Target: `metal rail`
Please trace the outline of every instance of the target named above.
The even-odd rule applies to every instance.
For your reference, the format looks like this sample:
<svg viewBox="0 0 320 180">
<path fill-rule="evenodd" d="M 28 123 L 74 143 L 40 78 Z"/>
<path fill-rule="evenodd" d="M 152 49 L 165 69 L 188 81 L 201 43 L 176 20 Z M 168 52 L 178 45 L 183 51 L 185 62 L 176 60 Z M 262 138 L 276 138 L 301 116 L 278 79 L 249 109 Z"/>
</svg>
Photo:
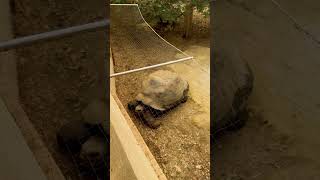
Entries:
<svg viewBox="0 0 320 180">
<path fill-rule="evenodd" d="M 99 21 L 71 27 L 66 28 L 37 34 L 14 39 L 2 42 L 0 42 L 0 52 L 5 51 L 23 46 L 29 45 L 34 43 L 42 41 L 46 41 L 60 38 L 82 32 L 86 32 L 96 30 L 102 29 L 107 27 L 111 24 L 110 23 L 109 19 L 106 19 Z M 181 62 L 193 59 L 193 57 L 186 57 L 188 58 L 184 58 L 167 62 L 149 66 L 118 73 L 114 73 L 109 76 L 110 78 L 118 76 L 132 73 L 149 69 L 151 69 L 163 66 Z M 169 43 L 167 44 L 169 44 L 175 48 L 174 46 Z M 178 49 L 180 51 L 184 54 L 186 54 L 185 53 Z M 161 39 L 165 41 L 162 37 Z"/>
<path fill-rule="evenodd" d="M 45 40 L 48 40 L 55 39 L 71 35 L 76 33 L 90 31 L 101 29 L 108 27 L 110 23 L 109 19 L 105 19 L 103 20 L 82 25 L 74 26 L 62 29 L 37 34 L 23 37 L 10 40 L 2 42 L 0 42 L 0 52 L 2 51 L 6 51 L 12 49 L 22 46 L 28 45 L 33 43 L 38 42 Z"/>
<path fill-rule="evenodd" d="M 118 76 L 132 73 L 145 70 L 150 69 L 156 68 L 159 67 L 168 65 L 181 62 L 193 59 L 193 57 L 186 57 L 188 58 L 184 58 L 177 60 L 175 60 L 167 62 L 154 65 L 144 67 L 135 69 L 122 72 L 118 73 L 111 74 L 110 77 L 110 78 Z"/>
</svg>

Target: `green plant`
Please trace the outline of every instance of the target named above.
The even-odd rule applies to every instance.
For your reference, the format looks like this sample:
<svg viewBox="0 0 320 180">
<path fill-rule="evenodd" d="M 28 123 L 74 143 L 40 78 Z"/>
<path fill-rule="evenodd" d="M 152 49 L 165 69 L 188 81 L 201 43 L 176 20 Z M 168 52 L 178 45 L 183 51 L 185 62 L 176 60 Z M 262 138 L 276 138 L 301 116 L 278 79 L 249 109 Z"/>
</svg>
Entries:
<svg viewBox="0 0 320 180">
<path fill-rule="evenodd" d="M 210 10 L 209 8 L 210 0 L 192 0 L 191 2 L 194 7 L 195 7 L 197 11 L 201 13 L 205 16 L 211 15 L 210 14 Z"/>
<path fill-rule="evenodd" d="M 192 21 L 193 11 L 196 10 L 201 13 L 205 16 L 209 15 L 209 6 L 210 0 L 111 0 L 111 3 L 135 3 L 139 4 L 140 10 L 141 8 L 142 13 L 150 25 L 154 27 L 160 27 L 168 29 L 172 29 L 182 16 L 184 16 L 184 21 L 185 31 L 184 36 L 188 37 L 188 32 L 190 32 Z"/>
<path fill-rule="evenodd" d="M 113 4 L 123 4 L 128 3 L 127 0 L 111 0 L 110 3 Z"/>
<path fill-rule="evenodd" d="M 184 17 L 184 29 L 185 27 L 184 37 L 188 37 L 191 31 L 192 23 L 193 11 L 196 10 L 205 16 L 209 15 L 209 6 L 210 0 L 138 0 L 135 2 L 140 5 L 142 13 L 151 26 L 156 27 L 163 27 L 167 29 L 172 29 L 182 16 Z"/>
<path fill-rule="evenodd" d="M 159 25 L 171 25 L 177 22 L 179 18 L 183 15 L 183 8 L 184 4 L 180 1 L 174 0 L 141 0 L 138 2 L 141 8 L 141 10 L 147 20 L 152 26 Z"/>
</svg>

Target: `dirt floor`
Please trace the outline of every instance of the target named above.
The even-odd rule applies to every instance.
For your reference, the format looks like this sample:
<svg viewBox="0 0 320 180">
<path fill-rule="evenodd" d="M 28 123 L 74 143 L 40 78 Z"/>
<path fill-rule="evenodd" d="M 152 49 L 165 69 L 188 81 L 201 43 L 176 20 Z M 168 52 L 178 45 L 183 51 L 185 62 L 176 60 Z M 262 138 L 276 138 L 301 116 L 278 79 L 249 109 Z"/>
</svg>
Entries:
<svg viewBox="0 0 320 180">
<path fill-rule="evenodd" d="M 22 104 L 25 111 L 46 145 L 67 179 L 79 179 L 79 172 L 72 159 L 68 159 L 63 153 L 59 151 L 56 140 L 56 133 L 59 128 L 67 122 L 74 121 L 75 123 L 80 120 L 81 115 L 80 112 L 87 104 L 94 94 L 103 94 L 103 91 L 97 92 L 100 88 L 101 79 L 99 79 L 102 73 L 101 68 L 105 67 L 104 61 L 108 56 L 108 46 L 106 32 L 101 31 L 81 34 L 59 40 L 36 44 L 29 47 L 21 48 L 17 50 L 17 62 L 20 98 Z M 31 0 L 24 1 L 14 0 L 11 3 L 14 16 L 14 31 L 16 37 L 38 33 L 70 26 L 82 24 L 106 17 L 106 7 L 104 1 L 79 1 L 75 0 L 67 1 L 63 1 L 57 0 L 53 1 Z"/>
<path fill-rule="evenodd" d="M 319 104 L 320 100 L 318 94 L 320 87 L 316 80 L 319 76 L 319 47 L 294 26 L 269 0 L 256 1 L 252 0 L 229 0 L 215 2 L 215 17 L 213 33 L 216 46 L 223 46 L 224 48 L 237 47 L 241 55 L 251 66 L 255 76 L 254 91 L 250 100 L 250 115 L 246 126 L 237 132 L 227 133 L 216 141 L 213 148 L 214 161 L 214 178 L 221 180 L 239 179 L 276 180 L 320 179 L 320 158 L 319 154 L 320 144 L 318 140 L 320 129 L 319 117 Z M 280 4 L 286 9 L 306 28 L 319 37 L 320 26 L 319 21 L 319 2 L 313 1 L 307 1 L 302 4 L 298 1 L 279 0 Z"/>
<path fill-rule="evenodd" d="M 208 27 L 208 21 L 203 19 L 198 22 L 196 18 L 194 37 L 193 35 L 188 41 L 181 38 L 182 34 L 181 29 L 176 29 L 176 31 L 162 34 L 167 40 L 191 55 L 195 56 L 196 62 L 179 65 L 174 65 L 158 69 L 166 69 L 175 71 L 185 78 L 191 78 L 188 74 L 193 76 L 192 79 L 188 79 L 190 86 L 190 98 L 186 103 L 179 106 L 160 118 L 162 124 L 158 129 L 154 130 L 149 128 L 139 119 L 134 117 L 132 113 L 129 113 L 149 148 L 153 154 L 168 179 L 210 179 L 210 149 L 209 126 L 209 69 L 210 54 L 209 49 L 210 43 Z M 129 101 L 133 100 L 139 91 L 141 91 L 141 82 L 147 75 L 156 70 L 151 70 L 122 76 L 116 78 L 116 86 L 118 96 L 122 103 L 126 106 Z M 115 63 L 115 71 L 120 72 L 124 71 L 128 67 L 133 67 L 138 66 L 135 64 L 143 65 L 147 65 L 155 64 L 148 59 L 139 59 L 139 62 L 127 61 L 121 64 Z M 120 59 L 125 59 L 120 52 L 114 52 L 116 49 L 120 49 L 115 47 L 117 42 L 113 41 L 111 35 L 111 46 L 115 55 L 114 60 L 116 63 Z M 182 71 L 181 68 L 191 68 L 195 72 L 201 71 L 202 74 L 193 74 L 187 70 Z M 199 91 L 201 88 L 206 89 L 201 94 L 206 97 L 200 96 L 201 92 L 197 91 L 197 84 Z M 143 53 L 152 57 L 152 52 L 144 51 Z M 166 51 L 158 51 L 158 53 L 163 53 L 163 57 L 166 57 Z M 132 56 L 139 56 L 142 52 L 136 51 L 137 54 L 132 54 Z M 201 81 L 201 76 L 205 76 L 205 82 Z M 201 68 L 207 69 L 204 72 Z"/>
<path fill-rule="evenodd" d="M 162 126 L 155 130 L 149 128 L 139 119 L 130 114 L 134 122 L 149 148 L 155 157 L 158 163 L 169 180 L 170 179 L 209 179 L 210 168 L 210 159 L 209 136 L 209 132 L 194 125 L 191 118 L 193 116 L 201 111 L 200 107 L 190 98 L 186 103 L 181 105 L 164 116 L 159 118 L 162 122 Z M 118 91 L 118 96 L 124 105 L 126 104 L 135 97 L 135 92 L 139 91 L 138 85 L 133 83 L 126 83 L 126 85 L 117 85 L 117 88 L 130 87 L 130 91 L 122 92 Z M 138 80 L 143 79 L 141 76 Z M 131 80 L 127 78 L 126 80 Z"/>
</svg>

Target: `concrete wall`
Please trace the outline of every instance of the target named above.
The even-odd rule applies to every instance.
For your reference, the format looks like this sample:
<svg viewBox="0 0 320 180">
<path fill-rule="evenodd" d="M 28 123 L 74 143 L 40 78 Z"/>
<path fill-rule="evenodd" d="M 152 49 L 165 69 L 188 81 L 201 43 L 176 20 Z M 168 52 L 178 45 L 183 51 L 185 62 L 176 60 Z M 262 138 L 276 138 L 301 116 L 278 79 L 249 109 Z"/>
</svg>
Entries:
<svg viewBox="0 0 320 180">
<path fill-rule="evenodd" d="M 111 124 L 110 129 L 111 145 L 110 143 L 111 151 L 110 156 L 111 175 L 111 179 L 122 180 L 128 179 L 133 180 L 137 179 L 140 180 L 158 180 L 157 175 L 151 164 L 151 163 L 139 145 L 137 140 L 132 132 L 130 127 L 127 122 L 113 97 L 111 94 L 110 101 L 110 118 Z"/>
<path fill-rule="evenodd" d="M 110 136 L 111 140 L 110 149 L 111 147 L 110 156 L 111 154 L 110 161 L 111 173 L 110 175 L 111 179 L 117 180 L 128 179 L 151 180 L 155 179 L 156 180 L 167 180 L 163 173 L 144 141 L 142 137 L 126 112 L 123 106 L 117 96 L 116 91 L 116 85 L 115 87 L 116 79 L 111 77 L 110 82 L 110 124 L 111 122 L 110 131 Z M 110 73 L 113 74 L 114 73 L 113 64 L 112 53 L 110 53 Z"/>
<path fill-rule="evenodd" d="M 0 166 L 0 179 L 6 180 L 23 180 L 27 179 L 38 180 L 46 180 L 45 176 L 38 164 L 22 135 L 13 118 L 9 112 L 3 100 L 0 97 L 0 117 L 1 121 L 0 132 L 0 140 L 1 144 L 0 153 L 0 157 L 1 161 Z"/>
<path fill-rule="evenodd" d="M 64 178 L 60 170 L 44 145 L 36 131 L 23 110 L 19 102 L 19 96 L 16 65 L 15 52 L 13 50 L 5 52 L 0 52 L 0 119 L 1 123 L 0 130 L 0 141 L 1 145 L 0 152 L 0 179 L 21 180 L 31 179 L 38 180 L 42 179 L 57 180 L 63 180 Z M 0 0 L 0 41 L 5 41 L 13 38 L 11 20 L 9 0 Z M 33 146 L 30 145 L 32 141 Z"/>
</svg>

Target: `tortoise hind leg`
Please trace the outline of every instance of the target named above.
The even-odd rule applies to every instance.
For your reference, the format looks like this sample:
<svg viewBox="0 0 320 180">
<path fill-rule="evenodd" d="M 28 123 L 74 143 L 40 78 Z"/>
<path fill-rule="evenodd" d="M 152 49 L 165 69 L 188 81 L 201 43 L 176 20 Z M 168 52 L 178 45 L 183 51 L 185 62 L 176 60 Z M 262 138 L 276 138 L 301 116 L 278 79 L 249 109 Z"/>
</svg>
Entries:
<svg viewBox="0 0 320 180">
<path fill-rule="evenodd" d="M 183 93 L 183 97 L 181 101 L 181 103 L 185 103 L 188 99 L 189 85 L 188 83 L 187 86 L 187 87 Z"/>
<path fill-rule="evenodd" d="M 189 97 L 187 95 L 183 97 L 180 102 L 183 103 L 187 102 L 187 101 Z"/>
<path fill-rule="evenodd" d="M 169 110 L 173 109 L 180 105 L 181 104 L 186 103 L 188 99 L 188 97 L 186 94 L 184 97 L 172 105 L 172 107 L 167 110 Z"/>
<path fill-rule="evenodd" d="M 187 84 L 187 88 L 184 90 L 182 99 L 177 102 L 174 107 L 178 106 L 179 104 L 187 102 L 187 101 L 189 97 L 188 96 L 189 88 L 189 84 Z"/>
</svg>

